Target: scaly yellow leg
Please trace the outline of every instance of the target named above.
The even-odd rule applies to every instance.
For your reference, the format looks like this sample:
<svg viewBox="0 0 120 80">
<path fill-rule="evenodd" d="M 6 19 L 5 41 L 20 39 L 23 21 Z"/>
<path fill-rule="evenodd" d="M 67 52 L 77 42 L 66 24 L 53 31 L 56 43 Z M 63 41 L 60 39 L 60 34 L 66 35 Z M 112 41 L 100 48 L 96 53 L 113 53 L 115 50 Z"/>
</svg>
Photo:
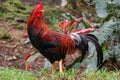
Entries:
<svg viewBox="0 0 120 80">
<path fill-rule="evenodd" d="M 55 63 L 52 63 L 52 73 L 55 73 Z"/>
<path fill-rule="evenodd" d="M 62 60 L 62 58 L 59 62 L 59 72 L 63 74 L 64 73 L 62 63 L 63 65 Z"/>
</svg>

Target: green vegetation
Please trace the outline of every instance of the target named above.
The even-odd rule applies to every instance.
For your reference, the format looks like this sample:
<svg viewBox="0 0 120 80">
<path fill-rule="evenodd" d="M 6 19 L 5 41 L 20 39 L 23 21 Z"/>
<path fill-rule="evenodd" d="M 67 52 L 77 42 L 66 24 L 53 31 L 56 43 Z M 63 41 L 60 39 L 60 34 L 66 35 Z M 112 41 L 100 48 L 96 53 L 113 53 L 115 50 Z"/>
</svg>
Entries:
<svg viewBox="0 0 120 80">
<path fill-rule="evenodd" d="M 12 19 L 13 20 L 18 17 L 24 18 L 28 18 L 29 15 L 31 10 L 32 10 L 33 6 L 26 5 L 24 4 L 19 0 L 11 1 L 9 0 L 3 3 L 0 3 L 3 5 L 0 6 L 1 10 L 0 9 L 1 16 L 2 16 L 6 19 Z"/>
<path fill-rule="evenodd" d="M 61 74 L 57 72 L 55 74 L 51 74 L 49 70 L 43 69 L 36 73 L 37 72 L 30 72 L 21 70 L 11 69 L 5 68 L 7 69 L 4 69 L 0 70 L 0 79 L 3 80 L 75 80 L 73 79 L 78 80 L 119 80 L 120 78 L 120 71 L 108 71 L 104 69 L 103 71 L 103 69 L 98 71 L 86 71 L 82 73 L 78 73 L 77 70 L 73 69 L 70 70 L 65 72 L 64 74 Z"/>
<path fill-rule="evenodd" d="M 6 26 L 14 27 L 18 29 L 25 29 L 23 27 L 25 26 L 25 22 L 26 23 L 30 13 L 34 6 L 22 3 L 20 0 L 14 0 L 10 1 L 12 0 L 7 0 L 6 2 L 0 3 L 1 4 L 0 7 L 0 17 L 1 15 L 0 19 L 2 23 L 3 22 L 4 24 L 4 21 Z"/>
<path fill-rule="evenodd" d="M 81 77 L 81 79 L 79 80 L 87 80 L 85 79 L 90 80 L 119 80 L 120 78 L 119 74 L 120 76 L 120 71 L 108 71 L 104 70 L 101 70 L 97 71 L 90 71 L 92 72 L 88 71 L 86 71 L 81 75 L 85 77 Z"/>
<path fill-rule="evenodd" d="M 37 78 L 33 76 L 30 72 L 27 72 L 22 70 L 10 69 L 7 68 L 5 69 L 0 70 L 0 79 L 3 80 L 36 80 Z"/>
</svg>

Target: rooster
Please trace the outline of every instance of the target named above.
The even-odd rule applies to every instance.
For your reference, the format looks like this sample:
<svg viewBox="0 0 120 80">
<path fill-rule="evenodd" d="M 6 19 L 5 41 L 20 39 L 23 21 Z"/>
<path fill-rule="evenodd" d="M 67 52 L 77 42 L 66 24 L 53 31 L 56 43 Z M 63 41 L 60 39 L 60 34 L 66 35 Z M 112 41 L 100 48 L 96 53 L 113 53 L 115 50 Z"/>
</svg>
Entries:
<svg viewBox="0 0 120 80">
<path fill-rule="evenodd" d="M 30 15 L 27 26 L 28 35 L 31 43 L 43 56 L 49 60 L 52 65 L 52 72 L 55 72 L 55 67 L 54 65 L 55 61 L 59 61 L 59 69 L 60 73 L 61 73 L 65 72 L 63 70 L 62 62 L 63 64 L 63 59 L 65 59 L 66 54 L 74 54 L 75 50 L 80 50 L 82 53 L 82 60 L 81 58 L 80 62 L 85 58 L 83 57 L 87 54 L 88 50 L 88 43 L 89 41 L 93 43 L 95 45 L 97 52 L 97 66 L 99 67 L 101 65 L 103 58 L 103 54 L 101 48 L 101 47 L 98 42 L 97 38 L 93 35 L 92 34 L 88 34 L 84 35 L 77 32 L 78 33 L 74 32 L 69 34 L 61 34 L 57 32 L 55 32 L 49 29 L 42 18 L 43 8 L 43 6 L 41 2 L 33 9 L 33 10 Z"/>
</svg>

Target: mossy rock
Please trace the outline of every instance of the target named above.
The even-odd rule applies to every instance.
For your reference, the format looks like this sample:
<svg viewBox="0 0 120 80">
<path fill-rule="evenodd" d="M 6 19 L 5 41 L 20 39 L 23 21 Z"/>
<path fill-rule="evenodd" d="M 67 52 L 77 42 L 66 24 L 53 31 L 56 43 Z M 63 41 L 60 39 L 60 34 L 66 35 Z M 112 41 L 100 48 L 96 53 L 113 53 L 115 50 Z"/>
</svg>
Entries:
<svg viewBox="0 0 120 80">
<path fill-rule="evenodd" d="M 11 36 L 8 32 L 8 31 L 3 28 L 0 28 L 0 39 L 7 39 L 11 38 Z"/>
</svg>

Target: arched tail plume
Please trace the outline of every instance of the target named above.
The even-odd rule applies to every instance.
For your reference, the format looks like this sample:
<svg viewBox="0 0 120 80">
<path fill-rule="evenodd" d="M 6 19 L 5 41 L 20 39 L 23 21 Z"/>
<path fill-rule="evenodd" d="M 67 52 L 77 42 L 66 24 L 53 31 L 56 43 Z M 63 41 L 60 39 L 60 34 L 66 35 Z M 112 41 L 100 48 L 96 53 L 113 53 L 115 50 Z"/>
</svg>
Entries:
<svg viewBox="0 0 120 80">
<path fill-rule="evenodd" d="M 97 51 L 97 67 L 99 68 L 101 65 L 103 61 L 103 55 L 102 48 L 99 43 L 97 38 L 93 35 L 91 34 L 87 34 L 86 37 L 88 40 L 88 41 L 92 42 L 95 46 Z"/>
<path fill-rule="evenodd" d="M 100 65 L 101 66 L 103 59 L 103 55 L 102 48 L 99 43 L 98 40 L 94 35 L 90 34 L 85 35 L 77 33 L 72 33 L 70 34 L 72 39 L 74 40 L 76 47 L 77 48 L 80 50 L 81 50 L 82 54 L 82 57 L 80 61 L 81 63 L 82 61 L 83 60 L 85 55 L 87 54 L 89 46 L 88 48 L 88 42 L 91 42 L 95 45 L 97 53 L 97 65 L 98 69 Z"/>
</svg>

